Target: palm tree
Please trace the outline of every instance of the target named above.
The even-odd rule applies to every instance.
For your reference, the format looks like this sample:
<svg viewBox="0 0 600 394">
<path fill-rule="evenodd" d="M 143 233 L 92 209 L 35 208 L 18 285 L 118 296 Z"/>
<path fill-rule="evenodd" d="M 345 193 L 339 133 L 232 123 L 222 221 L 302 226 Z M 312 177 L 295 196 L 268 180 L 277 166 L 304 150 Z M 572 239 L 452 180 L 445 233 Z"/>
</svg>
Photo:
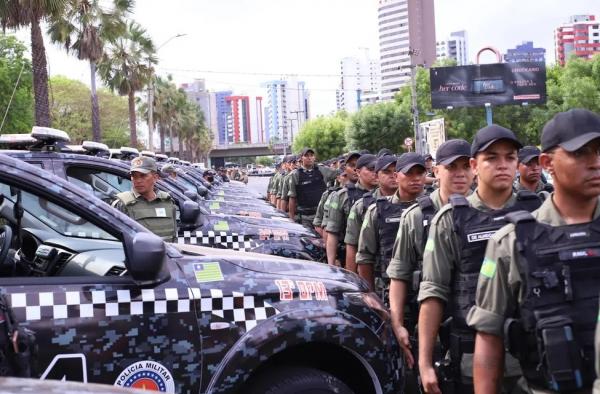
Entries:
<svg viewBox="0 0 600 394">
<path fill-rule="evenodd" d="M 132 146 L 137 146 L 135 92 L 142 90 L 153 75 L 153 65 L 157 63 L 154 44 L 147 34 L 146 30 L 135 22 L 129 21 L 124 35 L 109 41 L 101 60 L 98 64 L 98 71 L 107 86 L 112 90 L 123 96 L 127 95 L 129 103 L 129 116 L 131 139 Z"/>
<path fill-rule="evenodd" d="M 66 0 L 0 0 L 0 23 L 3 29 L 16 29 L 27 26 L 31 27 L 32 66 L 33 70 L 33 80 L 35 99 L 35 121 L 37 126 L 51 126 L 50 117 L 48 87 L 48 76 L 45 49 L 40 23 L 52 15 L 58 15 L 64 8 Z"/>
<path fill-rule="evenodd" d="M 92 128 L 93 141 L 101 141 L 99 106 L 96 90 L 96 72 L 97 62 L 101 60 L 104 50 L 104 42 L 115 39 L 126 32 L 127 25 L 125 19 L 130 13 L 134 4 L 134 0 L 112 0 L 112 8 L 108 9 L 104 1 L 98 0 L 67 0 L 65 10 L 59 15 L 51 18 L 48 30 L 48 34 L 53 42 L 63 44 L 67 51 L 74 51 L 80 60 L 88 60 L 90 64 L 91 82 Z"/>
</svg>

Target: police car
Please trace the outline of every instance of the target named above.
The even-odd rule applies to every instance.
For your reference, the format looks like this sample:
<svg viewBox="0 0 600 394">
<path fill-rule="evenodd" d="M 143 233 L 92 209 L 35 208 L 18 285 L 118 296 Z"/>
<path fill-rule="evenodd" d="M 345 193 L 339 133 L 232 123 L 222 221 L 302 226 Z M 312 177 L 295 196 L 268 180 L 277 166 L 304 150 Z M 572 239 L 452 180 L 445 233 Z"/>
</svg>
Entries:
<svg viewBox="0 0 600 394">
<path fill-rule="evenodd" d="M 175 200 L 179 209 L 178 232 L 178 243 L 182 243 L 256 252 L 310 260 L 323 260 L 325 255 L 324 244 L 317 234 L 301 225 L 293 222 L 227 214 L 218 214 L 203 210 L 190 200 L 188 194 L 160 180 L 156 187 L 168 192 Z M 119 160 L 111 160 L 94 154 L 107 149 L 103 144 L 89 142 L 80 149 L 75 146 L 65 146 L 69 140 L 68 134 L 58 130 L 43 128 L 34 128 L 31 134 L 23 137 L 23 143 L 18 135 L 0 136 L 0 143 L 7 145 L 27 144 L 29 150 L 7 150 L 2 152 L 49 171 L 60 177 L 69 181 L 109 203 L 114 199 L 117 193 L 130 190 L 132 186 L 129 177 L 129 165 Z M 81 150 L 92 154 L 90 155 L 81 154 Z M 31 145 L 31 136 L 36 142 Z"/>
<path fill-rule="evenodd" d="M 353 273 L 325 265 L 276 257 L 166 243 L 134 221 L 89 193 L 37 166 L 0 154 L 0 215 L 4 224 L 0 228 L 0 364 L 0 371 L 15 376 L 98 383 L 176 393 L 280 392 L 283 387 L 294 392 L 302 387 L 328 393 L 390 393 L 400 389 L 399 354 L 386 311 L 379 299 L 367 290 L 366 284 Z M 49 165 L 63 165 L 59 160 Z"/>
</svg>

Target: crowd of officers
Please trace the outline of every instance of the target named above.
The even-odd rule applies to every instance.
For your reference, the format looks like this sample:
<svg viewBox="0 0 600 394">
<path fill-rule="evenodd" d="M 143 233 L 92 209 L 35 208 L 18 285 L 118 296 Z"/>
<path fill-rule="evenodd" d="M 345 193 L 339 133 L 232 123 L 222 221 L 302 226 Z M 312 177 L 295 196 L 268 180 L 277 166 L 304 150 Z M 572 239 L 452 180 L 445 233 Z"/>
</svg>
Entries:
<svg viewBox="0 0 600 394">
<path fill-rule="evenodd" d="M 313 227 L 325 240 L 328 264 L 341 266 L 360 275 L 389 307 L 393 329 L 404 353 L 406 392 L 447 393 L 551 393 L 555 392 L 590 393 L 595 377 L 594 331 L 599 320 L 598 305 L 600 282 L 600 115 L 584 109 L 574 109 L 555 115 L 543 128 L 540 147 L 522 145 L 512 131 L 494 123 L 477 131 L 472 142 L 456 139 L 446 141 L 435 151 L 435 166 L 431 156 L 408 152 L 397 156 L 385 148 L 374 155 L 361 150 L 315 165 L 315 150 L 305 147 L 298 156 L 286 156 L 268 185 L 269 202 L 298 222 Z"/>
</svg>

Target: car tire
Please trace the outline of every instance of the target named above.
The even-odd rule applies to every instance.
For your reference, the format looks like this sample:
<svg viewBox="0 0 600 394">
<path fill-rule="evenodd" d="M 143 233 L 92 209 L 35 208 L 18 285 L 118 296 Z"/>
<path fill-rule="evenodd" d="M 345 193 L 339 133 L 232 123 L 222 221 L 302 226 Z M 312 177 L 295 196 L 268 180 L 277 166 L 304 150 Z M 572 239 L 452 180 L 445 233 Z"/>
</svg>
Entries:
<svg viewBox="0 0 600 394">
<path fill-rule="evenodd" d="M 253 381 L 248 391 L 243 391 L 253 394 L 331 394 L 352 394 L 354 393 L 346 384 L 336 377 L 326 372 L 317 369 L 305 367 L 282 367 L 265 370 Z"/>
</svg>

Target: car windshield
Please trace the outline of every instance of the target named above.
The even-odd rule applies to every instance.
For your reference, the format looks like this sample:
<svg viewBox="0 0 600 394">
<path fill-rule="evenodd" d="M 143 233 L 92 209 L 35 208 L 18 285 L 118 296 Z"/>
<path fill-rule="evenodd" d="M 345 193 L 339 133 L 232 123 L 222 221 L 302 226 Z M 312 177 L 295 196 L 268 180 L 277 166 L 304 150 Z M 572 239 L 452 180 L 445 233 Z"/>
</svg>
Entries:
<svg viewBox="0 0 600 394">
<path fill-rule="evenodd" d="M 50 229 L 64 236 L 72 237 L 111 240 L 116 240 L 116 238 L 83 218 L 59 206 L 40 197 L 31 194 L 25 191 L 20 191 L 22 204 L 24 211 L 24 215 L 28 215 L 29 221 L 33 222 L 40 221 Z M 19 189 L 0 183 L 0 192 L 5 198 L 14 204 L 17 200 Z"/>
</svg>

